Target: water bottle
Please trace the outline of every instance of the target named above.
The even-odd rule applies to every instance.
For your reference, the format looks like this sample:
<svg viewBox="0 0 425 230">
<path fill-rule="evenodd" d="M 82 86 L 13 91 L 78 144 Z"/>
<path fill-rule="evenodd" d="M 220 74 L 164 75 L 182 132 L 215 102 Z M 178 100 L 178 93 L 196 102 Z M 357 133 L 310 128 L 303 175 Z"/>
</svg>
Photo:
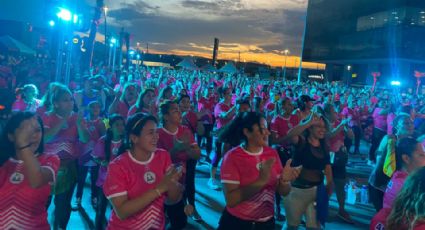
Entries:
<svg viewBox="0 0 425 230">
<path fill-rule="evenodd" d="M 347 203 L 350 204 L 354 205 L 356 203 L 357 197 L 357 188 L 355 184 L 355 181 L 350 181 L 347 191 Z"/>
<path fill-rule="evenodd" d="M 368 197 L 369 199 L 368 194 L 368 187 L 367 185 L 363 185 L 361 191 L 361 203 L 364 204 L 368 204 L 369 202 Z"/>
</svg>

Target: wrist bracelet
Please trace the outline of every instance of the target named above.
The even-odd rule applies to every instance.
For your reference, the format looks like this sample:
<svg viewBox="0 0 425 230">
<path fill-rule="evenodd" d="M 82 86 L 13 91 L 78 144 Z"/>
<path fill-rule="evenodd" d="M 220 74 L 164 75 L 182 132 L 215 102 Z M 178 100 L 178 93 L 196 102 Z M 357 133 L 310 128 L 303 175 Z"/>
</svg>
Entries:
<svg viewBox="0 0 425 230">
<path fill-rule="evenodd" d="M 18 147 L 18 150 L 22 150 L 26 148 L 29 148 L 32 144 L 31 143 L 27 145 L 22 147 Z"/>
<path fill-rule="evenodd" d="M 158 197 L 162 196 L 162 195 L 159 189 L 155 188 L 154 190 L 158 195 Z"/>
</svg>

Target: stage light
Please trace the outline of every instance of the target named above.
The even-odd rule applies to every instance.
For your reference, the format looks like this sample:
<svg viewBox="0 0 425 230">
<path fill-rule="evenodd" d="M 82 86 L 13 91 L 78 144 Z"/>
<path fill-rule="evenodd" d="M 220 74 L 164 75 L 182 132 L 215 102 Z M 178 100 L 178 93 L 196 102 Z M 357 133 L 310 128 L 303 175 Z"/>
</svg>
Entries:
<svg viewBox="0 0 425 230">
<path fill-rule="evenodd" d="M 130 49 L 129 53 L 132 57 L 135 53 L 135 51 L 131 50 Z"/>
<path fill-rule="evenodd" d="M 399 81 L 391 81 L 391 85 L 394 86 L 400 86 L 401 84 L 401 82 Z"/>
<path fill-rule="evenodd" d="M 111 44 L 116 44 L 116 40 L 117 41 L 115 38 L 111 38 L 110 40 Z"/>
<path fill-rule="evenodd" d="M 51 20 L 48 22 L 49 26 L 54 27 L 55 25 L 55 21 Z"/>
<path fill-rule="evenodd" d="M 58 18 L 59 18 L 65 21 L 70 21 L 72 19 L 72 15 L 70 11 L 66 9 L 62 8 L 59 8 L 59 12 L 57 14 Z"/>
<path fill-rule="evenodd" d="M 78 21 L 78 15 L 74 14 L 73 17 L 73 22 L 75 25 Z"/>
</svg>

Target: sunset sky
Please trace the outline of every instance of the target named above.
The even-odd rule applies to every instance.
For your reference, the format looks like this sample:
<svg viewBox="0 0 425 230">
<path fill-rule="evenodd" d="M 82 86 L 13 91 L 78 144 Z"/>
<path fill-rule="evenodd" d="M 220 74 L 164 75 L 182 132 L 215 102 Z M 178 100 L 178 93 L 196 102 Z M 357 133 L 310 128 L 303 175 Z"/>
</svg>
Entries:
<svg viewBox="0 0 425 230">
<path fill-rule="evenodd" d="M 287 59 L 287 66 L 298 66 L 302 40 L 307 0 L 205 0 L 199 1 L 187 0 L 104 0 L 108 8 L 107 15 L 108 32 L 117 34 L 122 26 L 132 35 L 132 46 L 139 42 L 144 50 L 149 42 L 149 52 L 155 52 L 194 55 L 211 58 L 214 38 L 220 38 L 219 59 L 239 59 L 239 51 L 241 61 L 254 61 L 274 66 L 283 66 L 285 59 L 284 50 L 288 49 L 290 53 Z M 95 0 L 77 0 L 83 5 L 95 6 Z M 99 33 L 104 33 L 103 24 L 99 26 Z M 24 1 L 27 5 L 44 0 L 35 0 L 30 3 Z M 308 67 L 316 68 L 318 64 L 312 64 Z M 15 0 L 13 4 L 18 5 L 17 1 L 24 0 Z"/>
</svg>

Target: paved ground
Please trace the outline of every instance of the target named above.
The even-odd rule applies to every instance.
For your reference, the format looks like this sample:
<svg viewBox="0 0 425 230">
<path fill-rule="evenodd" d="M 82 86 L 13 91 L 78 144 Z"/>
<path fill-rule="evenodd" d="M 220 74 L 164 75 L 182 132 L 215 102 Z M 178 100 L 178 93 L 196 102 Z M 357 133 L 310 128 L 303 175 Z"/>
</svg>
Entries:
<svg viewBox="0 0 425 230">
<path fill-rule="evenodd" d="M 196 204 L 198 211 L 203 218 L 205 222 L 199 223 L 190 220 L 187 229 L 215 229 L 225 204 L 223 195 L 221 191 L 216 191 L 210 190 L 207 186 L 208 173 L 209 169 L 207 164 L 198 164 L 197 168 L 196 183 Z M 371 205 L 355 204 L 357 205 L 347 205 L 346 209 L 352 216 L 356 223 L 352 225 L 342 222 L 336 217 L 337 205 L 335 195 L 332 195 L 330 203 L 330 212 L 328 220 L 326 224 L 326 229 L 351 230 L 368 229 L 368 225 L 374 213 L 374 211 Z M 83 209 L 72 212 L 68 229 L 74 230 L 93 229 L 94 223 L 95 212 L 90 203 L 90 193 L 88 185 L 86 185 L 82 203 Z M 366 184 L 368 175 L 370 174 L 371 168 L 365 164 L 365 160 L 362 160 L 367 156 L 363 155 L 361 156 L 350 156 L 350 163 L 348 166 L 349 177 L 355 179 L 361 184 Z M 368 144 L 362 144 L 361 153 L 367 152 L 368 148 Z M 276 229 L 281 229 L 284 223 L 278 221 Z M 53 205 L 49 209 L 49 217 L 52 217 Z M 109 208 L 106 215 L 109 216 L 110 210 Z M 301 227 L 299 229 L 305 229 Z"/>
</svg>

